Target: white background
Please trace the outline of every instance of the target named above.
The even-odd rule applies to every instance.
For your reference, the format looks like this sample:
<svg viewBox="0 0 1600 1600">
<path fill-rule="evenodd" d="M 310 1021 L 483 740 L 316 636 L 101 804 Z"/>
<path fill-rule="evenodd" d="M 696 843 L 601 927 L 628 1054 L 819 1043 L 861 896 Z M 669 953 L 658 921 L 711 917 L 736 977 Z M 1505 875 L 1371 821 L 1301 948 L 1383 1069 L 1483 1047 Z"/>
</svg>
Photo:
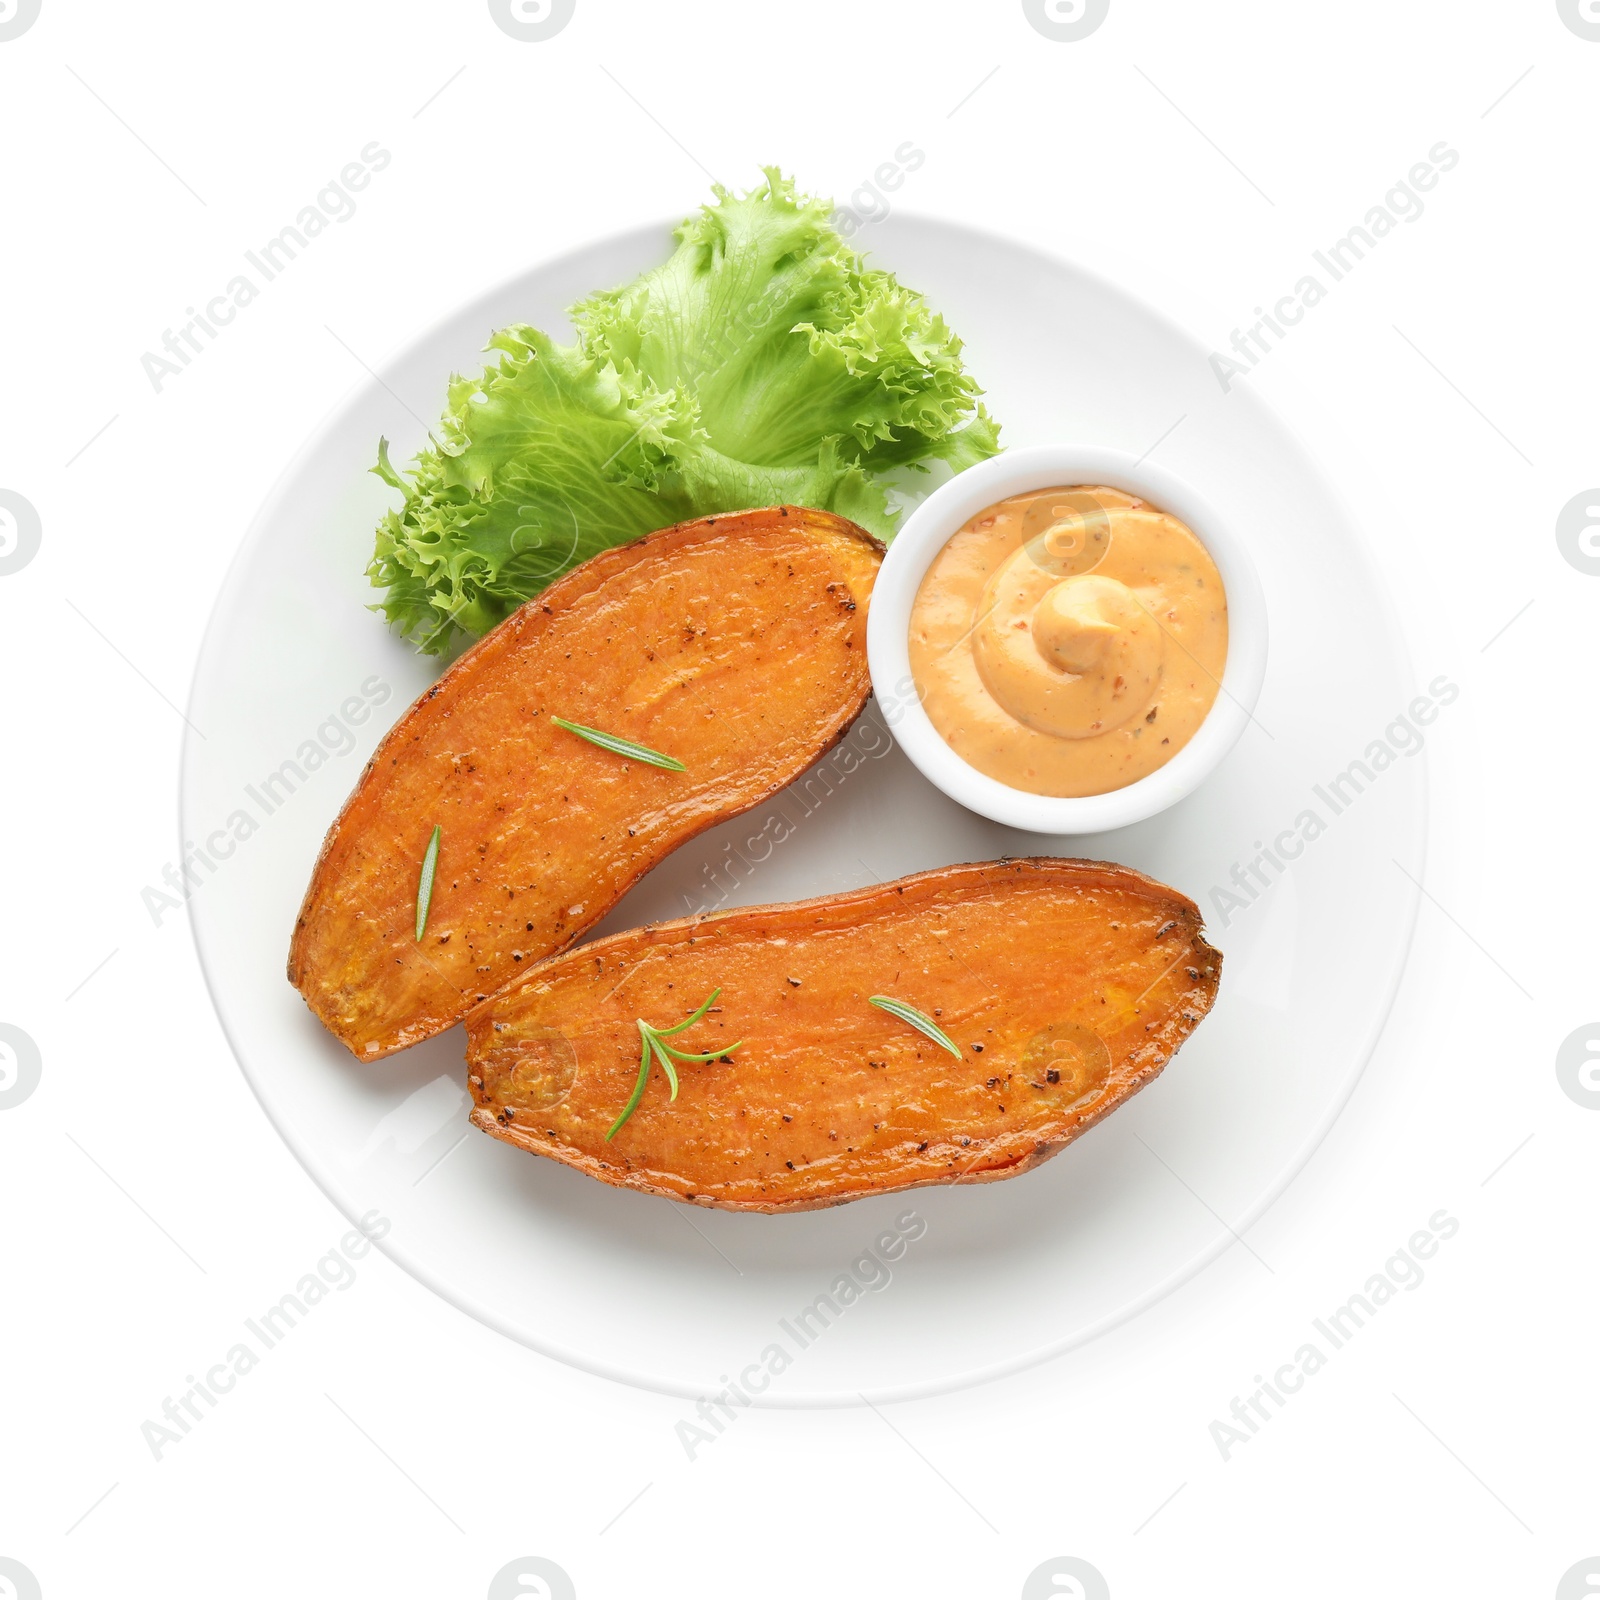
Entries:
<svg viewBox="0 0 1600 1600">
<path fill-rule="evenodd" d="M 1553 531 L 1562 506 L 1598 481 L 1594 110 L 1600 49 L 1564 25 L 1555 2 L 1299 6 L 1120 0 L 1090 39 L 1050 42 L 1011 4 L 584 1 L 556 39 L 515 42 L 480 3 L 122 7 L 45 0 L 37 23 L 1 47 L 0 482 L 39 510 L 41 553 L 0 585 L 7 716 L 0 1017 L 38 1042 L 43 1081 L 0 1125 L 0 1556 L 25 1564 L 46 1596 L 477 1596 L 519 1555 L 559 1562 L 582 1598 L 1017 1594 L 1048 1557 L 1091 1561 L 1118 1600 L 1160 1596 L 1551 1595 L 1573 1563 L 1597 1555 L 1594 1179 L 1600 1116 L 1562 1093 L 1553 1066 L 1561 1040 L 1596 1017 L 1593 620 L 1600 582 L 1562 560 Z M 687 1405 L 580 1375 L 477 1326 L 376 1255 L 158 1463 L 139 1430 L 346 1231 L 247 1093 L 214 1018 L 181 916 L 154 928 L 138 897 L 174 856 L 180 713 L 212 597 L 256 507 L 314 425 L 373 364 L 456 303 L 543 256 L 699 204 L 711 175 L 743 187 L 770 161 L 841 202 L 907 139 L 927 153 L 894 205 L 1003 231 L 1131 282 L 1219 349 L 1443 139 L 1462 161 L 1250 378 L 1307 437 L 1363 518 L 1407 625 L 1418 681 L 1449 674 L 1462 699 L 1429 733 L 1433 813 L 1426 900 L 1401 996 L 1378 1052 L 1331 1138 L 1241 1248 L 1112 1337 L 1008 1382 L 881 1411 L 746 1414 L 691 1464 L 673 1432 Z M 333 227 L 160 394 L 139 361 L 372 139 L 394 154 L 349 221 Z M 1226 1462 L 1209 1429 L 1442 1207 L 1461 1223 L 1426 1271 Z"/>
</svg>

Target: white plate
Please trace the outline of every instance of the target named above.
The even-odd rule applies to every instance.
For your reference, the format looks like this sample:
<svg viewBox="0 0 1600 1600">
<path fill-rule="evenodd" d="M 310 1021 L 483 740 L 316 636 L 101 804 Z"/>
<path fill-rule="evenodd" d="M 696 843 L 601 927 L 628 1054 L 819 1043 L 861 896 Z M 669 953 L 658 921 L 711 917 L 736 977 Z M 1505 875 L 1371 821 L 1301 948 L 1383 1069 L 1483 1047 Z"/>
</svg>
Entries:
<svg viewBox="0 0 1600 1600">
<path fill-rule="evenodd" d="M 924 782 L 869 715 L 808 785 L 688 845 L 629 894 L 602 932 L 700 907 L 815 895 L 960 860 L 1052 850 L 1131 863 L 1195 896 L 1226 959 L 1219 1006 L 1158 1082 L 1038 1172 L 982 1188 L 932 1189 L 783 1218 L 714 1213 L 611 1189 L 466 1128 L 460 1030 L 385 1062 L 360 1066 L 322 1030 L 282 975 L 291 924 L 320 841 L 382 731 L 435 670 L 386 633 L 363 576 L 374 523 L 393 497 L 368 471 L 380 432 L 406 460 L 441 407 L 447 374 L 477 368 L 488 331 L 513 320 L 564 330 L 563 307 L 592 289 L 624 281 L 666 253 L 666 228 L 641 229 L 538 268 L 461 309 L 399 356 L 315 434 L 256 520 L 221 595 L 197 667 L 182 787 L 182 837 L 203 843 L 229 826 L 244 838 L 190 901 L 200 955 L 223 1026 L 266 1112 L 318 1184 L 352 1219 L 377 1208 L 394 1224 L 381 1248 L 461 1309 L 550 1356 L 647 1387 L 694 1396 L 787 1357 L 764 1402 L 797 1406 L 902 1397 L 971 1382 L 1068 1350 L 1150 1305 L 1235 1242 L 1307 1159 L 1344 1103 L 1378 1036 L 1409 944 L 1417 892 L 1391 858 L 1417 871 L 1423 846 L 1425 757 L 1397 757 L 1340 813 L 1316 794 L 1391 726 L 1415 692 L 1389 607 L 1348 514 L 1301 445 L 1246 387 L 1222 396 L 1197 343 L 1117 287 L 1010 241 L 927 220 L 896 217 L 874 228 L 873 253 L 948 316 L 1011 444 L 1082 440 L 1142 453 L 1174 425 L 1159 454 L 1224 514 L 1253 550 L 1268 601 L 1275 647 L 1256 722 L 1206 785 L 1172 811 L 1117 833 L 1057 841 L 1013 833 L 964 811 Z M 1292 867 L 1224 925 L 1211 891 L 1311 808 L 1327 826 Z M 839 1292 L 830 1327 L 796 1321 L 855 1261 L 859 1298 Z M 743 846 L 777 810 L 798 826 L 759 866 Z M 909 1211 L 917 1214 L 887 1271 L 859 1255 Z M 267 813 L 263 778 L 303 755 L 304 780 Z M 360 698 L 369 679 L 393 691 L 375 713 Z"/>
</svg>

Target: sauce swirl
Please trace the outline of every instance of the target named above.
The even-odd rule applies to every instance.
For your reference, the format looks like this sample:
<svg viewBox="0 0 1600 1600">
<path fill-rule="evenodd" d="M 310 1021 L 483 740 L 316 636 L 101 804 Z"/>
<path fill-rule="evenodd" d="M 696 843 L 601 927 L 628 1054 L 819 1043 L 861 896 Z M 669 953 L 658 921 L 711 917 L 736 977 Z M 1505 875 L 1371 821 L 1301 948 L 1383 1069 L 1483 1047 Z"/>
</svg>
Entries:
<svg viewBox="0 0 1600 1600">
<path fill-rule="evenodd" d="M 941 737 L 971 765 L 1015 789 L 1058 797 L 1092 796 L 1123 787 L 1158 769 L 1190 740 L 1215 701 L 1227 656 L 1227 604 L 1219 572 L 1198 538 L 1183 522 L 1121 491 L 1101 486 L 1069 486 L 1014 496 L 980 512 L 954 535 L 929 567 L 914 602 L 909 639 L 912 672 L 922 704 Z"/>
</svg>

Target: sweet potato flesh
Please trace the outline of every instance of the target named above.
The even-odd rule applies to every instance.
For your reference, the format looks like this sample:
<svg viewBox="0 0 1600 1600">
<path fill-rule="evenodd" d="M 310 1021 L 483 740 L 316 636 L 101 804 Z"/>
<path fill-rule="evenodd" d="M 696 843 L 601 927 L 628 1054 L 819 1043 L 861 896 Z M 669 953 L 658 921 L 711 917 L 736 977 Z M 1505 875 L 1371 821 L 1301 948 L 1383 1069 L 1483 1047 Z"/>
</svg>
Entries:
<svg viewBox="0 0 1600 1600">
<path fill-rule="evenodd" d="M 549 960 L 469 1014 L 469 1082 L 479 1128 L 608 1182 L 717 1208 L 759 1211 L 803 1209 L 926 1184 L 989 1181 L 1019 1173 L 1053 1154 L 1154 1077 L 1212 1005 L 1222 958 L 1204 941 L 1198 909 L 1185 897 L 1126 867 L 1040 858 L 956 866 L 833 897 L 663 923 L 607 938 Z M 677 1065 L 682 1090 L 674 1103 L 657 1068 L 637 1109 L 609 1143 L 605 1135 L 633 1091 L 640 1055 L 639 1019 L 659 1028 L 679 1022 L 720 986 L 717 1007 L 670 1043 L 700 1055 L 739 1044 L 722 1059 Z M 906 1002 L 934 1019 L 960 1050 L 960 1058 L 868 1000 L 875 994 Z"/>
<path fill-rule="evenodd" d="M 288 974 L 316 1014 L 359 1058 L 374 1059 L 440 1032 L 529 964 L 566 946 L 681 842 L 781 790 L 847 730 L 869 693 L 864 620 L 881 547 L 853 524 L 819 511 L 779 506 L 685 523 L 594 557 L 521 609 L 459 659 L 386 736 L 326 839 L 292 937 Z M 688 770 L 675 773 L 621 758 L 555 726 L 552 716 L 603 730 L 675 757 Z M 419 871 L 434 825 L 442 828 L 436 875 L 424 937 L 414 936 Z"/>
</svg>

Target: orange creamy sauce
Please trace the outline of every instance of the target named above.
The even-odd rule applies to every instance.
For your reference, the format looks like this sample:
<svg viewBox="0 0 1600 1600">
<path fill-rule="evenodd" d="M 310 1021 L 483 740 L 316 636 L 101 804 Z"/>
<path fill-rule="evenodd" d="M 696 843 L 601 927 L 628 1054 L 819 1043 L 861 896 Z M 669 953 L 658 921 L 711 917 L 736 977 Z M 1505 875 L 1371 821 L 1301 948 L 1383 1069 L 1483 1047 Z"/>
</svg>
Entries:
<svg viewBox="0 0 1600 1600">
<path fill-rule="evenodd" d="M 909 637 L 911 669 L 922 705 L 939 733 L 971 766 L 1016 789 L 1056 797 L 1088 796 L 1117 790 L 1153 772 L 1183 748 L 1205 719 L 1218 691 L 1229 646 L 1226 599 L 1218 568 L 1187 525 L 1137 499 L 1104 486 L 1071 486 L 1013 496 L 972 517 L 948 542 L 925 575 L 914 604 Z"/>
</svg>

